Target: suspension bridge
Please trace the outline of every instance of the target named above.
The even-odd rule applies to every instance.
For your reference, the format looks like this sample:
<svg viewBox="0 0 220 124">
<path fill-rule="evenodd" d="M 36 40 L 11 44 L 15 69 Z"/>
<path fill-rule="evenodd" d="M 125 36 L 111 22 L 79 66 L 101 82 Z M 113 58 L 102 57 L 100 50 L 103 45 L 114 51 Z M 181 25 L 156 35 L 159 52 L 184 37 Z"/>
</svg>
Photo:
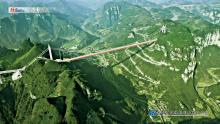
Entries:
<svg viewBox="0 0 220 124">
<path fill-rule="evenodd" d="M 111 53 L 124 50 L 127 49 L 136 47 L 144 45 L 146 45 L 150 46 L 156 42 L 156 39 L 152 40 L 142 42 L 138 42 L 131 44 L 126 45 L 114 48 L 109 49 L 96 52 L 71 58 L 55 59 L 54 58 L 52 54 L 52 50 L 58 50 L 59 52 L 61 51 L 65 51 L 65 49 L 55 48 L 51 48 L 49 44 L 48 46 L 49 47 L 45 50 L 39 55 L 26 65 L 23 67 L 18 69 L 10 70 L 0 71 L 0 84 L 4 83 L 3 82 L 1 79 L 1 75 L 5 74 L 9 74 L 13 73 L 12 78 L 12 80 L 17 80 L 21 78 L 22 76 L 21 72 L 25 71 L 27 67 L 28 67 L 34 63 L 37 59 L 43 59 L 53 61 L 60 63 L 72 62 L 75 61 L 88 58 L 91 57 L 100 55 L 105 54 Z M 42 56 L 48 52 L 49 54 L 49 58 L 46 58 Z M 74 52 L 76 52 L 75 50 Z"/>
</svg>

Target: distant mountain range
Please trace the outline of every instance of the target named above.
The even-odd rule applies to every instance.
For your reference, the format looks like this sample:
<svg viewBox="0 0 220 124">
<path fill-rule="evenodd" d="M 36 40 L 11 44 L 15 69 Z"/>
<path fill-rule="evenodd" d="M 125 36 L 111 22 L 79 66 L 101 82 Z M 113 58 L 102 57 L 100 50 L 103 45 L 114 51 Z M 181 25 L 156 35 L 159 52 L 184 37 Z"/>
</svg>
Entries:
<svg viewBox="0 0 220 124">
<path fill-rule="evenodd" d="M 4 18 L 0 20 L 0 42 L 1 42 L 0 46 L 4 46 L 8 48 L 17 48 L 20 46 L 20 42 L 24 40 L 24 39 L 31 38 L 32 41 L 43 43 L 51 43 L 55 45 L 56 46 L 61 46 L 66 44 L 66 46 L 77 45 L 78 43 L 79 47 L 82 47 L 90 43 L 97 38 L 84 31 L 78 26 L 73 23 L 69 20 L 68 19 L 67 15 L 59 14 L 50 14 L 40 15 L 20 14 L 16 14 L 16 15 Z"/>
<path fill-rule="evenodd" d="M 167 5 L 172 4 L 185 4 L 200 3 L 205 3 L 203 4 L 212 3 L 219 2 L 219 0 L 147 0 L 149 1 L 161 4 L 169 4 Z"/>
<path fill-rule="evenodd" d="M 38 1 L 32 0 L 22 1 L 24 0 L 18 0 L 20 1 L 9 2 L 11 3 L 4 1 L 0 4 L 2 4 L 0 7 L 0 17 L 6 16 L 10 15 L 8 13 L 8 8 L 9 6 L 22 7 L 50 7 L 55 9 L 52 9 L 56 12 L 62 13 L 70 16 L 73 17 L 75 25 L 76 24 L 78 24 L 84 20 L 92 11 L 92 10 L 87 7 L 83 6 L 80 5 L 79 2 L 64 0 L 52 0 L 45 2 Z"/>
<path fill-rule="evenodd" d="M 45 2 L 40 3 L 39 1 L 35 2 L 34 0 L 28 1 L 14 1 L 13 4 L 15 6 L 32 6 L 36 7 L 41 6 L 56 8 L 48 14 L 18 14 L 12 15 L 8 13 L 8 8 L 11 3 L 6 2 L 2 2 L 0 9 L 0 38 L 1 46 L 11 48 L 15 48 L 19 47 L 20 42 L 30 37 L 32 41 L 44 43 L 48 43 L 50 42 L 56 45 L 61 46 L 62 41 L 64 46 L 67 42 L 69 47 L 77 42 L 84 41 L 86 44 L 91 41 L 97 38 L 87 33 L 80 28 L 81 25 L 84 21 L 93 11 L 90 9 L 74 3 L 74 2 L 64 0 L 60 0 Z"/>
</svg>

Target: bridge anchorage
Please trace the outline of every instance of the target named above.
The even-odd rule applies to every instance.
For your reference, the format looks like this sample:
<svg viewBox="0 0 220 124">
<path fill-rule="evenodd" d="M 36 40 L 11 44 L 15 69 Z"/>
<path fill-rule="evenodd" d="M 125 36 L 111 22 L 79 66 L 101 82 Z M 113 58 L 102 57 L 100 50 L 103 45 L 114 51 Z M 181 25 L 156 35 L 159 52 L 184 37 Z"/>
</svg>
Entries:
<svg viewBox="0 0 220 124">
<path fill-rule="evenodd" d="M 16 71 L 12 76 L 12 80 L 14 81 L 19 79 L 22 78 L 22 75 L 20 71 Z"/>
<path fill-rule="evenodd" d="M 3 74 L 8 74 L 12 73 L 12 80 L 14 81 L 19 79 L 23 77 L 22 76 L 21 72 L 25 71 L 26 67 L 25 65 L 23 68 L 12 70 L 0 71 L 0 84 L 3 84 L 3 82 L 2 78 L 1 78 Z"/>
</svg>

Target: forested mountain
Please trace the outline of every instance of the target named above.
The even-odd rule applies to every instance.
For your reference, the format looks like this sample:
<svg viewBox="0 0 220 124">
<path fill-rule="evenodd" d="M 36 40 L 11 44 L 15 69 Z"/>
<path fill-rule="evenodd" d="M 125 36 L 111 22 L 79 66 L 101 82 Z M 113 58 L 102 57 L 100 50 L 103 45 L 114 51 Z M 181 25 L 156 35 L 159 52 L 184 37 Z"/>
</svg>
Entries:
<svg viewBox="0 0 220 124">
<path fill-rule="evenodd" d="M 37 14 L 19 14 L 9 15 L 0 19 L 0 73 L 6 70 L 17 69 L 26 67 L 21 73 L 22 77 L 16 80 L 12 76 L 19 72 L 4 74 L 0 74 L 0 123 L 6 124 L 10 123 L 15 124 L 42 124 L 46 123 L 57 124 L 145 124 L 153 123 L 200 124 L 216 124 L 220 123 L 220 94 L 219 90 L 220 72 L 220 51 L 220 28 L 218 23 L 213 23 L 212 18 L 215 14 L 215 22 L 219 21 L 218 14 L 212 8 L 218 8 L 217 4 L 204 5 L 199 1 L 195 0 L 177 1 L 156 1 L 160 4 L 143 0 L 115 0 L 108 2 L 101 2 L 93 7 L 91 3 L 96 3 L 99 1 L 94 1 L 90 3 L 87 1 L 62 1 L 37 2 L 34 4 L 43 6 L 60 8 L 59 11 L 51 11 L 51 13 Z M 129 48 L 115 52 L 109 53 L 103 52 L 103 55 L 93 56 L 96 53 L 114 48 L 152 40 L 155 42 L 148 45 L 141 45 L 134 48 Z M 63 63 L 56 61 L 88 54 L 94 57 L 86 58 L 71 62 Z M 53 60 L 49 59 L 49 52 L 44 50 L 48 48 L 49 43 L 52 49 Z M 208 16 L 203 15 L 210 9 Z M 98 5 L 101 8 L 95 9 Z M 88 8 L 84 8 L 86 4 Z"/>
</svg>

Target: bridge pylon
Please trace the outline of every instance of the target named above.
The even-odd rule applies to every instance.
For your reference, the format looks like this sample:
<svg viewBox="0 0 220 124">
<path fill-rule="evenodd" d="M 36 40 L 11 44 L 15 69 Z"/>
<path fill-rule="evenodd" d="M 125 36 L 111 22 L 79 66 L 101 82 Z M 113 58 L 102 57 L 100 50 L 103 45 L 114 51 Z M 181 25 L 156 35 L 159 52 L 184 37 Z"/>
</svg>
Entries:
<svg viewBox="0 0 220 124">
<path fill-rule="evenodd" d="M 1 78 L 1 74 L 0 76 L 0 84 L 3 84 L 3 82 Z"/>
<path fill-rule="evenodd" d="M 50 60 L 54 60 L 53 59 L 51 48 L 49 44 L 48 43 L 48 48 L 50 59 Z"/>
</svg>

